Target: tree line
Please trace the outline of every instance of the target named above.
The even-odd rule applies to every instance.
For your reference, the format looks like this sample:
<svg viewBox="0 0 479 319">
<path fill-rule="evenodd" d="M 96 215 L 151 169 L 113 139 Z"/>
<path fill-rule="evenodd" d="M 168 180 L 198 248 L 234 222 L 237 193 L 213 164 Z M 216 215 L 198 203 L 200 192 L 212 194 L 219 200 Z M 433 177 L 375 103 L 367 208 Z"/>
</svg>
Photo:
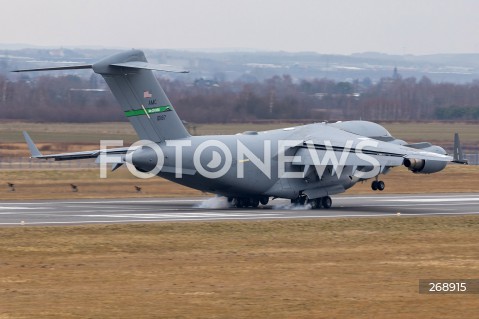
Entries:
<svg viewBox="0 0 479 319">
<path fill-rule="evenodd" d="M 427 78 L 384 78 L 375 83 L 367 79 L 344 82 L 339 82 L 328 79 L 311 79 L 295 80 L 287 75 L 273 77 L 262 82 L 220 81 L 199 79 L 193 83 L 189 83 L 163 78 L 158 79 L 181 118 L 191 123 L 216 123 L 285 120 L 302 121 L 346 120 L 351 119 L 399 121 L 438 120 L 479 120 L 479 81 L 466 84 L 434 83 Z M 125 117 L 116 101 L 101 78 L 95 74 L 89 79 L 69 75 L 60 77 L 46 76 L 31 78 L 25 75 L 12 82 L 0 75 L 0 118 L 46 122 L 83 122 L 124 121 Z"/>
</svg>

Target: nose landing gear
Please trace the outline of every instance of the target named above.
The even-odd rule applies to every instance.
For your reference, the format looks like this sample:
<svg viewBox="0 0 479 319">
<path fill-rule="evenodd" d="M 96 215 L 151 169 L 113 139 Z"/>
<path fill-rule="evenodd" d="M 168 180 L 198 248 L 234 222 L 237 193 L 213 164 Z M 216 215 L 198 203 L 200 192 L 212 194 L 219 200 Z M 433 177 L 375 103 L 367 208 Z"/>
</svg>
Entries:
<svg viewBox="0 0 479 319">
<path fill-rule="evenodd" d="M 372 182 L 371 187 L 372 190 L 375 191 L 377 190 L 382 191 L 385 189 L 385 183 L 382 181 L 380 181 L 376 180 Z"/>
</svg>

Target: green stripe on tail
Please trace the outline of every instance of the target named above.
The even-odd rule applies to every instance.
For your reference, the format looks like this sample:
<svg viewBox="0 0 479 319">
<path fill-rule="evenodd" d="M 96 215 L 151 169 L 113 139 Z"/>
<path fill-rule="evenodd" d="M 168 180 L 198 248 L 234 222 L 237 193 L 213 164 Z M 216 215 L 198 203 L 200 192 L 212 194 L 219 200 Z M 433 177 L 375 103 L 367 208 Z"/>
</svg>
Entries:
<svg viewBox="0 0 479 319">
<path fill-rule="evenodd" d="M 154 107 L 142 109 L 138 109 L 126 111 L 124 112 L 127 117 L 131 117 L 135 116 L 146 115 L 145 111 L 145 109 L 148 114 L 152 114 L 165 112 L 173 110 L 171 105 L 167 105 L 165 106 Z"/>
</svg>

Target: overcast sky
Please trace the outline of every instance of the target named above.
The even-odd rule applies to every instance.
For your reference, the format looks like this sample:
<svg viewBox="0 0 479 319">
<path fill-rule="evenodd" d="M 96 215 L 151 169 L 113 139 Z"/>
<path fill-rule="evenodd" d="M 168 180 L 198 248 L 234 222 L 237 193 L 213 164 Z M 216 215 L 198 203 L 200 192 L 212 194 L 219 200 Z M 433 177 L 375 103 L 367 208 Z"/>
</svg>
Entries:
<svg viewBox="0 0 479 319">
<path fill-rule="evenodd" d="M 398 54 L 464 53 L 479 53 L 479 0 L 332 0 L 328 1 L 316 0 L 162 0 L 0 0 L 0 43 L 23 43 L 56 47 L 98 46 L 120 48 L 229 49 L 249 49 L 298 52 L 303 51 L 346 54 L 370 51 Z"/>
</svg>

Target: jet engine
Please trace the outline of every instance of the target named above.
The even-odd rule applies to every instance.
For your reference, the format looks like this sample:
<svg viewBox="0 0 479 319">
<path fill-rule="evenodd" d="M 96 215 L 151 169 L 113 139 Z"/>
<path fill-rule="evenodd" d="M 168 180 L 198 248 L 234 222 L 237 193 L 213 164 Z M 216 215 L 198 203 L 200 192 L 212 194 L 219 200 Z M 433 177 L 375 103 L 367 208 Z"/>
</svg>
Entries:
<svg viewBox="0 0 479 319">
<path fill-rule="evenodd" d="M 446 161 L 417 159 L 413 158 L 406 158 L 403 162 L 404 166 L 414 173 L 427 174 L 434 173 L 438 172 L 442 170 L 446 167 L 447 163 Z M 418 144 L 407 145 L 411 147 L 420 149 L 424 151 L 445 155 L 447 152 L 441 147 L 436 145 L 432 145 L 428 143 L 416 143 Z"/>
<path fill-rule="evenodd" d="M 403 163 L 404 166 L 414 173 L 427 174 L 438 172 L 444 169 L 447 164 L 447 162 L 443 161 L 427 160 L 421 159 L 413 159 L 415 158 L 410 159 L 406 158 Z"/>
</svg>

